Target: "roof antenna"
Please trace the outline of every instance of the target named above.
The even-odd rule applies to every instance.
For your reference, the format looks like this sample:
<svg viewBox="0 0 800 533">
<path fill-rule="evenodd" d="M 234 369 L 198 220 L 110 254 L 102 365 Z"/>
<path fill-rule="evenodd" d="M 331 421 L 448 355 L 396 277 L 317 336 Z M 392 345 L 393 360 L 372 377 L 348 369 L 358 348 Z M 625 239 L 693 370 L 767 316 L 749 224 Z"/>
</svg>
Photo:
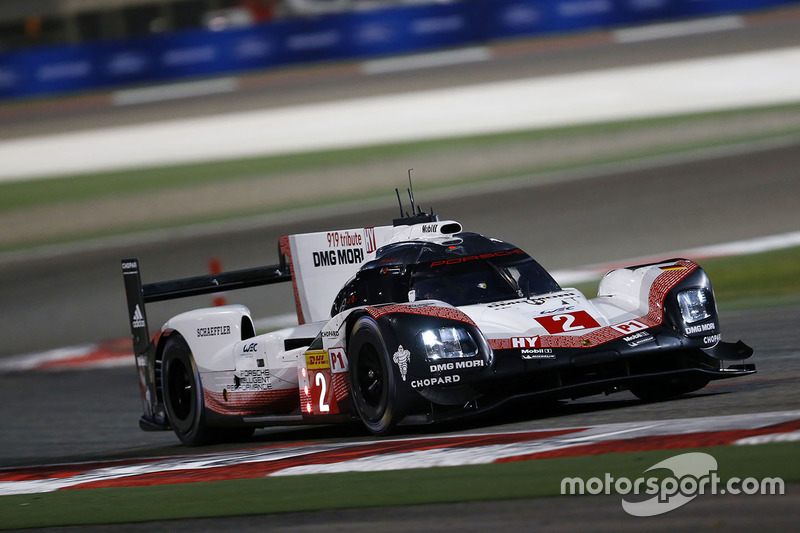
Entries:
<svg viewBox="0 0 800 533">
<path fill-rule="evenodd" d="M 416 210 L 414 198 L 413 193 L 413 186 L 412 182 L 411 175 L 413 168 L 409 168 L 408 170 L 409 186 L 408 192 L 411 204 L 412 210 L 412 214 L 416 215 Z"/>
<path fill-rule="evenodd" d="M 405 216 L 404 215 L 401 198 L 400 199 L 399 189 L 397 188 L 395 189 L 399 205 L 400 211 L 400 217 L 401 219 Z"/>
<path fill-rule="evenodd" d="M 407 190 L 412 209 L 410 214 L 404 211 L 398 188 L 395 188 L 395 190 L 400 210 L 400 218 L 394 219 L 393 223 L 395 227 L 400 226 L 408 226 L 439 221 L 439 217 L 433 213 L 432 207 L 430 214 L 423 211 L 421 207 L 417 205 L 414 196 L 412 175 L 413 168 L 408 168 L 408 174 L 409 186 Z"/>
</svg>

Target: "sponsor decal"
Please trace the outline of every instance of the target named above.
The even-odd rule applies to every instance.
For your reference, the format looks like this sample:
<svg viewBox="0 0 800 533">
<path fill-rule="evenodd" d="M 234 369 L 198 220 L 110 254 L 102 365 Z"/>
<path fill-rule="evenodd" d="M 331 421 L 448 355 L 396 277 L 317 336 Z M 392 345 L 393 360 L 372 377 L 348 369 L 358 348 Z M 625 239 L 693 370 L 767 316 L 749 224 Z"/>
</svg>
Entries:
<svg viewBox="0 0 800 533">
<path fill-rule="evenodd" d="M 329 247 L 362 247 L 364 240 L 363 235 L 358 233 L 350 233 L 350 231 L 343 231 L 339 232 L 327 232 L 327 239 Z"/>
<path fill-rule="evenodd" d="M 185 66 L 211 62 L 217 57 L 217 47 L 210 45 L 200 46 L 172 49 L 166 51 L 161 58 L 163 65 L 176 67 L 181 66 Z"/>
<path fill-rule="evenodd" d="M 566 312 L 573 311 L 576 307 L 573 305 L 568 305 L 567 302 L 562 302 L 562 306 L 557 308 L 547 310 L 543 310 L 538 313 L 542 315 L 553 314 L 562 314 Z"/>
<path fill-rule="evenodd" d="M 444 371 L 448 371 L 465 369 L 483 367 L 485 366 L 485 362 L 480 359 L 469 360 L 431 364 L 430 363 L 429 368 L 431 373 L 438 373 Z"/>
<path fill-rule="evenodd" d="M 76 61 L 69 61 L 56 63 L 44 64 L 37 70 L 36 75 L 39 80 L 49 82 L 57 80 L 74 79 L 84 78 L 88 76 L 92 73 L 92 66 L 90 61 L 78 60 Z"/>
<path fill-rule="evenodd" d="M 714 334 L 716 335 L 706 336 L 703 339 L 703 343 L 709 345 L 716 344 L 721 341 L 722 334 Z"/>
<path fill-rule="evenodd" d="M 687 326 L 685 329 L 687 335 L 690 335 L 709 331 L 713 331 L 717 326 L 713 323 L 709 323 L 692 326 Z"/>
<path fill-rule="evenodd" d="M 114 76 L 122 76 L 140 73 L 144 71 L 148 68 L 150 61 L 146 55 L 133 51 L 123 51 L 112 56 L 106 65 L 108 72 Z"/>
<path fill-rule="evenodd" d="M 270 370 L 265 368 L 261 369 L 242 370 L 240 375 L 235 376 L 236 387 L 238 390 L 251 391 L 272 390 L 272 385 L 270 379 Z"/>
<path fill-rule="evenodd" d="M 631 320 L 629 321 L 618 324 L 610 326 L 617 331 L 624 334 L 628 334 L 643 330 L 648 327 L 644 324 L 636 320 Z"/>
<path fill-rule="evenodd" d="M 340 32 L 336 29 L 332 30 L 323 31 L 290 35 L 287 40 L 287 46 L 289 50 L 294 51 L 316 50 L 320 49 L 331 48 L 339 44 L 342 38 Z"/>
<path fill-rule="evenodd" d="M 521 349 L 521 356 L 523 360 L 548 359 L 555 359 L 555 356 L 551 348 L 540 348 L 536 349 Z"/>
<path fill-rule="evenodd" d="M 538 335 L 533 337 L 515 337 L 511 338 L 512 348 L 532 348 L 536 347 L 539 340 Z"/>
<path fill-rule="evenodd" d="M 366 253 L 373 253 L 376 249 L 375 227 L 369 227 L 364 229 L 364 238 Z"/>
<path fill-rule="evenodd" d="M 235 47 L 234 56 L 241 59 L 260 58 L 266 57 L 274 52 L 274 45 L 269 41 L 264 39 L 254 38 L 244 38 Z"/>
<path fill-rule="evenodd" d="M 551 334 L 556 334 L 600 327 L 600 325 L 590 314 L 585 311 L 576 311 L 574 312 L 542 317 L 533 318 L 538 322 Z"/>
<path fill-rule="evenodd" d="M 322 338 L 338 338 L 340 334 L 338 330 L 323 330 L 321 334 Z"/>
<path fill-rule="evenodd" d="M 334 374 L 346 372 L 349 367 L 349 362 L 344 348 L 338 347 L 340 348 L 331 348 L 329 351 L 332 373 Z"/>
<path fill-rule="evenodd" d="M 423 18 L 412 21 L 411 26 L 412 33 L 418 35 L 426 35 L 448 33 L 459 31 L 463 28 L 465 21 L 460 15 L 454 14 L 454 15 L 438 17 Z"/>
<path fill-rule="evenodd" d="M 313 262 L 314 267 L 321 267 L 352 264 L 359 264 L 363 262 L 365 258 L 365 254 L 363 248 L 342 248 L 344 249 L 319 251 L 312 252 Z"/>
<path fill-rule="evenodd" d="M 145 327 L 145 322 L 144 317 L 139 305 L 136 304 L 134 311 L 132 322 L 132 328 L 136 329 Z"/>
<path fill-rule="evenodd" d="M 520 302 L 517 300 L 513 300 L 509 301 L 505 301 L 488 304 L 485 306 L 490 309 L 499 309 L 506 308 L 518 305 Z"/>
<path fill-rule="evenodd" d="M 327 350 L 321 350 L 319 351 L 307 351 L 305 354 L 306 362 L 306 366 L 308 370 L 326 369 L 330 368 L 330 364 L 329 355 Z"/>
<path fill-rule="evenodd" d="M 610 13 L 613 9 L 613 5 L 610 0 L 578 0 L 576 1 L 562 2 L 557 5 L 558 14 L 566 18 L 587 16 L 606 13 Z"/>
<path fill-rule="evenodd" d="M 450 375 L 414 380 L 411 381 L 412 388 L 422 388 L 432 386 L 452 384 L 460 382 L 461 378 L 459 374 Z"/>
<path fill-rule="evenodd" d="M 218 336 L 227 335 L 231 334 L 231 329 L 229 325 L 222 326 L 213 326 L 209 327 L 197 328 L 196 333 L 197 337 L 201 337 Z"/>
<path fill-rule="evenodd" d="M 452 265 L 466 262 L 474 260 L 487 259 L 498 257 L 503 257 L 516 254 L 526 255 L 521 249 L 516 249 L 514 250 L 508 250 L 469 256 L 435 261 L 430 264 L 430 268 L 446 265 Z"/>
<path fill-rule="evenodd" d="M 242 348 L 242 353 L 252 353 L 257 351 L 258 347 L 258 343 L 250 343 L 246 345 Z"/>
<path fill-rule="evenodd" d="M 501 18 L 504 24 L 512 28 L 521 27 L 528 27 L 533 25 L 540 21 L 541 17 L 539 9 L 535 6 L 530 6 L 522 4 L 513 4 L 502 12 Z"/>
<path fill-rule="evenodd" d="M 642 331 L 622 338 L 626 342 L 627 342 L 630 347 L 634 347 L 654 340 L 654 339 L 648 332 Z"/>
<path fill-rule="evenodd" d="M 423 224 L 422 227 L 422 233 L 437 233 L 438 229 L 438 224 Z"/>
<path fill-rule="evenodd" d="M 393 362 L 397 365 L 401 375 L 402 379 L 405 383 L 407 375 L 408 365 L 410 361 L 410 351 L 404 349 L 402 345 L 399 345 L 397 351 L 393 355 Z"/>
</svg>

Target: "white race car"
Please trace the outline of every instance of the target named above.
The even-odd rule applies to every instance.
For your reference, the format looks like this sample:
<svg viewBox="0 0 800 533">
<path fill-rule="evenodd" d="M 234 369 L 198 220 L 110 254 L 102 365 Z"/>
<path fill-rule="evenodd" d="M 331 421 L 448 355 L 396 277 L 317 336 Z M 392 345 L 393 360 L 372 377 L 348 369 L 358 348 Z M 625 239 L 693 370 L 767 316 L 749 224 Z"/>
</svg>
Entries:
<svg viewBox="0 0 800 533">
<path fill-rule="evenodd" d="M 722 342 L 714 294 L 706 273 L 696 264 L 682 258 L 612 270 L 601 281 L 597 298 L 588 299 L 576 289 L 562 288 L 534 259 L 512 244 L 462 230 L 461 224 L 418 212 L 395 220 L 393 225 L 292 235 L 280 239 L 281 264 L 213 275 L 142 284 L 137 259 L 123 260 L 122 265 L 144 410 L 139 426 L 147 430 L 171 429 L 189 446 L 249 436 L 255 428 L 271 425 L 348 422 L 360 419 L 373 434 L 387 434 L 397 423 L 424 423 L 457 418 L 497 408 L 510 400 L 567 399 L 626 390 L 649 402 L 701 389 L 711 380 L 753 374 L 756 367 L 740 362 L 754 353 L 746 344 Z M 299 326 L 257 335 L 249 309 L 241 305 L 195 309 L 171 318 L 151 340 L 144 304 L 175 298 L 289 281 L 293 282 Z"/>
</svg>

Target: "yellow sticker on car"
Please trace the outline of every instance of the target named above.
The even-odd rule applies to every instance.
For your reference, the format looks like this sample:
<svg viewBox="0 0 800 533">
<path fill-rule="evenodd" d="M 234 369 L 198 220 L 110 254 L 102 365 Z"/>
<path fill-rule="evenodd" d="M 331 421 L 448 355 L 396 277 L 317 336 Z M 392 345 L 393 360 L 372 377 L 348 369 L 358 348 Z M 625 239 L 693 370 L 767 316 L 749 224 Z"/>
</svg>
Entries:
<svg viewBox="0 0 800 533">
<path fill-rule="evenodd" d="M 311 370 L 324 369 L 330 368 L 330 362 L 327 350 L 322 350 L 318 351 L 309 351 L 305 352 L 306 363 L 306 367 Z"/>
</svg>

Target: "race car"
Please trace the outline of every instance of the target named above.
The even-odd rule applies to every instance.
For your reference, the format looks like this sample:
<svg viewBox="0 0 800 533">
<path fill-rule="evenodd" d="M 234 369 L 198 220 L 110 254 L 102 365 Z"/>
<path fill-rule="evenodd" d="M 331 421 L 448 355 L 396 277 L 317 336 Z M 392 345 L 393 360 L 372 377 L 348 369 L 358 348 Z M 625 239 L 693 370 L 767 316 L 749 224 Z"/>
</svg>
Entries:
<svg viewBox="0 0 800 533">
<path fill-rule="evenodd" d="M 247 437 L 260 426 L 361 421 L 375 435 L 389 434 L 398 424 L 428 423 L 454 419 L 496 409 L 510 401 L 562 400 L 626 390 L 645 401 L 657 401 L 697 390 L 714 380 L 754 374 L 755 365 L 743 363 L 754 351 L 742 342 L 723 342 L 713 290 L 705 271 L 691 260 L 675 259 L 612 270 L 601 279 L 597 296 L 590 299 L 574 288 L 563 288 L 530 255 L 510 243 L 463 230 L 460 223 L 412 209 L 412 214 L 395 219 L 392 225 L 289 235 L 279 239 L 280 264 L 218 274 L 143 284 L 137 259 L 121 261 L 144 412 L 139 425 L 144 430 L 173 430 L 184 444 L 195 445 Z M 165 300 L 282 282 L 293 283 L 299 325 L 258 335 L 250 311 L 241 304 L 191 310 L 169 319 L 151 340 L 144 304 Z"/>
</svg>

